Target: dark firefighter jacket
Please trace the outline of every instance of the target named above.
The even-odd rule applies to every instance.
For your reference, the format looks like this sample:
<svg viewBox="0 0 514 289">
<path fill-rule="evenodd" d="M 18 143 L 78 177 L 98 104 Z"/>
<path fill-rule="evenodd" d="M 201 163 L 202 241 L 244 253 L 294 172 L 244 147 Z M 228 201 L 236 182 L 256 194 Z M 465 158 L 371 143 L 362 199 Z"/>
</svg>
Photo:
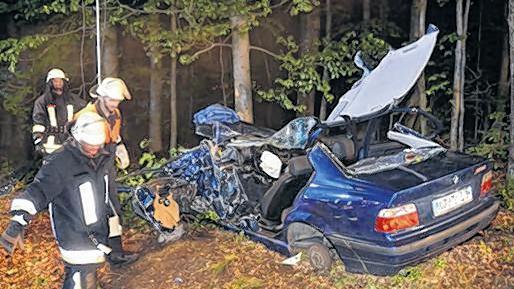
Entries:
<svg viewBox="0 0 514 289">
<path fill-rule="evenodd" d="M 109 191 L 114 187 L 113 164 L 113 154 L 103 153 L 91 160 L 81 152 L 74 141 L 70 139 L 59 149 L 52 154 L 44 161 L 33 182 L 28 186 L 24 192 L 12 201 L 11 208 L 12 219 L 26 225 L 32 216 L 48 207 L 52 226 L 63 260 L 70 264 L 89 264 L 100 263 L 105 260 L 104 253 L 108 253 L 103 244 L 107 244 L 108 233 L 108 216 L 112 211 L 109 199 Z"/>
<path fill-rule="evenodd" d="M 46 153 L 51 153 L 62 145 L 63 142 L 68 138 L 68 134 L 65 128 L 66 123 L 72 120 L 74 114 L 85 106 L 85 101 L 74 95 L 69 92 L 66 83 L 62 95 L 55 95 L 52 91 L 48 83 L 45 93 L 38 97 L 35 102 L 32 117 L 33 123 L 32 132 L 34 137 L 35 143 L 42 142 L 44 148 Z"/>
</svg>

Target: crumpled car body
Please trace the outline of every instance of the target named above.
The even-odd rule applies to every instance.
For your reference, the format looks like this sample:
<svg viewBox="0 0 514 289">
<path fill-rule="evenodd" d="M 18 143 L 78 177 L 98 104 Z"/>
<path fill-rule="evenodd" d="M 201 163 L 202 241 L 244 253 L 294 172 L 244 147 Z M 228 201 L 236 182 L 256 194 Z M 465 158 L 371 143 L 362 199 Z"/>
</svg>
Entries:
<svg viewBox="0 0 514 289">
<path fill-rule="evenodd" d="M 258 128 L 241 122 L 232 110 L 218 105 L 209 107 L 195 114 L 196 132 L 206 138 L 197 146 L 165 164 L 150 183 L 135 189 L 133 201 L 137 212 L 163 234 L 170 232 L 152 218 L 152 199 L 171 192 L 184 216 L 200 216 L 215 212 L 218 224 L 230 230 L 242 232 L 272 249 L 287 255 L 306 250 L 312 265 L 318 269 L 328 269 L 333 258 L 340 257 L 347 271 L 383 275 L 395 274 L 403 267 L 414 264 L 465 241 L 488 225 L 496 214 L 499 206 L 491 191 L 491 164 L 484 158 L 450 151 L 433 141 L 441 124 L 433 117 L 417 108 L 397 108 L 398 104 L 413 85 L 428 61 L 436 40 L 437 28 L 431 26 L 424 37 L 413 43 L 389 53 L 375 69 L 368 73 L 342 98 L 325 123 L 310 117 L 295 119 L 278 131 Z M 411 119 L 418 120 L 425 115 L 427 123 L 437 131 L 425 136 L 401 123 Z M 389 65 L 398 70 L 392 81 L 387 73 Z M 361 103 L 367 95 L 371 99 L 382 92 L 374 103 Z M 411 67 L 403 69 L 409 62 Z"/>
</svg>

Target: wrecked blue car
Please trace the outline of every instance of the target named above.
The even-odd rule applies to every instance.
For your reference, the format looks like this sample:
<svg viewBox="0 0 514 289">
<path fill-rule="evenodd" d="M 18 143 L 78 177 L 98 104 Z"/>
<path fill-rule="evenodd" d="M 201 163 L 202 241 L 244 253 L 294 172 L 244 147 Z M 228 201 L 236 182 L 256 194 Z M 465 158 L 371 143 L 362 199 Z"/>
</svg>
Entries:
<svg viewBox="0 0 514 289">
<path fill-rule="evenodd" d="M 428 61 L 436 42 L 438 30 L 432 25 L 425 35 L 417 41 L 387 54 L 374 70 L 365 72 L 362 78 L 343 96 L 326 121 L 321 122 L 315 117 L 297 118 L 278 131 L 258 128 L 242 122 L 232 110 L 219 105 L 210 106 L 195 114 L 196 133 L 205 137 L 199 146 L 183 153 L 163 166 L 150 183 L 134 190 L 134 208 L 162 234 L 169 234 L 174 230 L 164 227 L 152 217 L 152 200 L 171 194 L 179 205 L 181 214 L 186 217 L 215 212 L 219 225 L 234 231 L 241 231 L 272 249 L 288 255 L 301 251 L 308 253 L 311 264 L 317 269 L 326 271 L 337 257 L 341 259 L 347 271 L 384 275 L 395 274 L 405 266 L 414 264 L 465 241 L 487 226 L 496 215 L 499 205 L 491 192 L 492 182 L 491 164 L 483 158 L 448 150 L 435 141 L 442 125 L 432 115 L 415 108 L 402 108 L 398 106 L 412 88 Z M 425 127 L 423 135 L 415 127 Z"/>
</svg>

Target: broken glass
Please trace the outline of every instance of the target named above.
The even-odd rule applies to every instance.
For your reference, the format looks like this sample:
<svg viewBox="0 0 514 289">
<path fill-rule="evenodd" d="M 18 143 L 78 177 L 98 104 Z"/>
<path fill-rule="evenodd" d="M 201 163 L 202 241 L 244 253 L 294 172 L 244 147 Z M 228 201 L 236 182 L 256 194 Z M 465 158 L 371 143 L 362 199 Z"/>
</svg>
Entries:
<svg viewBox="0 0 514 289">
<path fill-rule="evenodd" d="M 378 157 L 368 158 L 359 161 L 354 164 L 347 167 L 349 172 L 356 175 L 361 174 L 372 174 L 395 169 L 401 166 L 406 166 L 422 162 L 446 151 L 446 149 L 439 146 L 438 147 L 420 148 L 416 148 L 406 149 L 396 154 Z"/>
<path fill-rule="evenodd" d="M 313 117 L 301 117 L 293 120 L 273 135 L 269 140 L 269 144 L 275 147 L 282 149 L 305 149 L 308 143 L 309 139 L 310 131 L 318 124 L 318 120 Z"/>
<path fill-rule="evenodd" d="M 295 149 L 304 149 L 308 146 L 311 130 L 319 123 L 316 117 L 301 117 L 293 120 L 281 129 L 268 138 L 263 138 L 252 136 L 245 136 L 234 139 L 227 145 L 234 147 L 259 147 L 265 145 L 270 145 L 277 148 L 290 150 Z"/>
</svg>

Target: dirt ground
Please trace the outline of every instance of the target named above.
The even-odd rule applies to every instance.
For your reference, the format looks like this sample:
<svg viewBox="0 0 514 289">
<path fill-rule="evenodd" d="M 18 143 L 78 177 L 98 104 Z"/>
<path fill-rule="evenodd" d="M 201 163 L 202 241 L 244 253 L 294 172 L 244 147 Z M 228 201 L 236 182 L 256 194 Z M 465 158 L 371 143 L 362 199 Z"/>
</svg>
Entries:
<svg viewBox="0 0 514 289">
<path fill-rule="evenodd" d="M 178 242 L 161 247 L 156 245 L 155 238 L 149 231 L 129 230 L 125 237 L 125 248 L 143 252 L 139 261 L 130 266 L 120 269 L 112 269 L 107 265 L 101 268 L 99 274 L 103 289 L 217 288 L 223 289 L 276 288 L 370 288 L 497 288 L 514 289 L 514 214 L 503 210 L 495 220 L 492 226 L 483 233 L 453 249 L 414 267 L 407 268 L 398 275 L 390 277 L 379 277 L 345 272 L 339 261 L 329 273 L 319 274 L 313 270 L 306 259 L 295 266 L 279 264 L 286 257 L 266 249 L 263 245 L 248 240 L 242 236 L 211 227 L 190 227 L 186 236 Z M 47 214 L 41 214 L 32 223 L 26 234 L 26 247 L 24 252 L 19 252 L 11 258 L 0 258 L 0 289 L 20 288 L 60 288 L 63 271 L 63 267 L 52 234 Z M 8 211 L 10 198 L 0 198 L 0 227 L 3 231 L 9 220 Z"/>
</svg>

